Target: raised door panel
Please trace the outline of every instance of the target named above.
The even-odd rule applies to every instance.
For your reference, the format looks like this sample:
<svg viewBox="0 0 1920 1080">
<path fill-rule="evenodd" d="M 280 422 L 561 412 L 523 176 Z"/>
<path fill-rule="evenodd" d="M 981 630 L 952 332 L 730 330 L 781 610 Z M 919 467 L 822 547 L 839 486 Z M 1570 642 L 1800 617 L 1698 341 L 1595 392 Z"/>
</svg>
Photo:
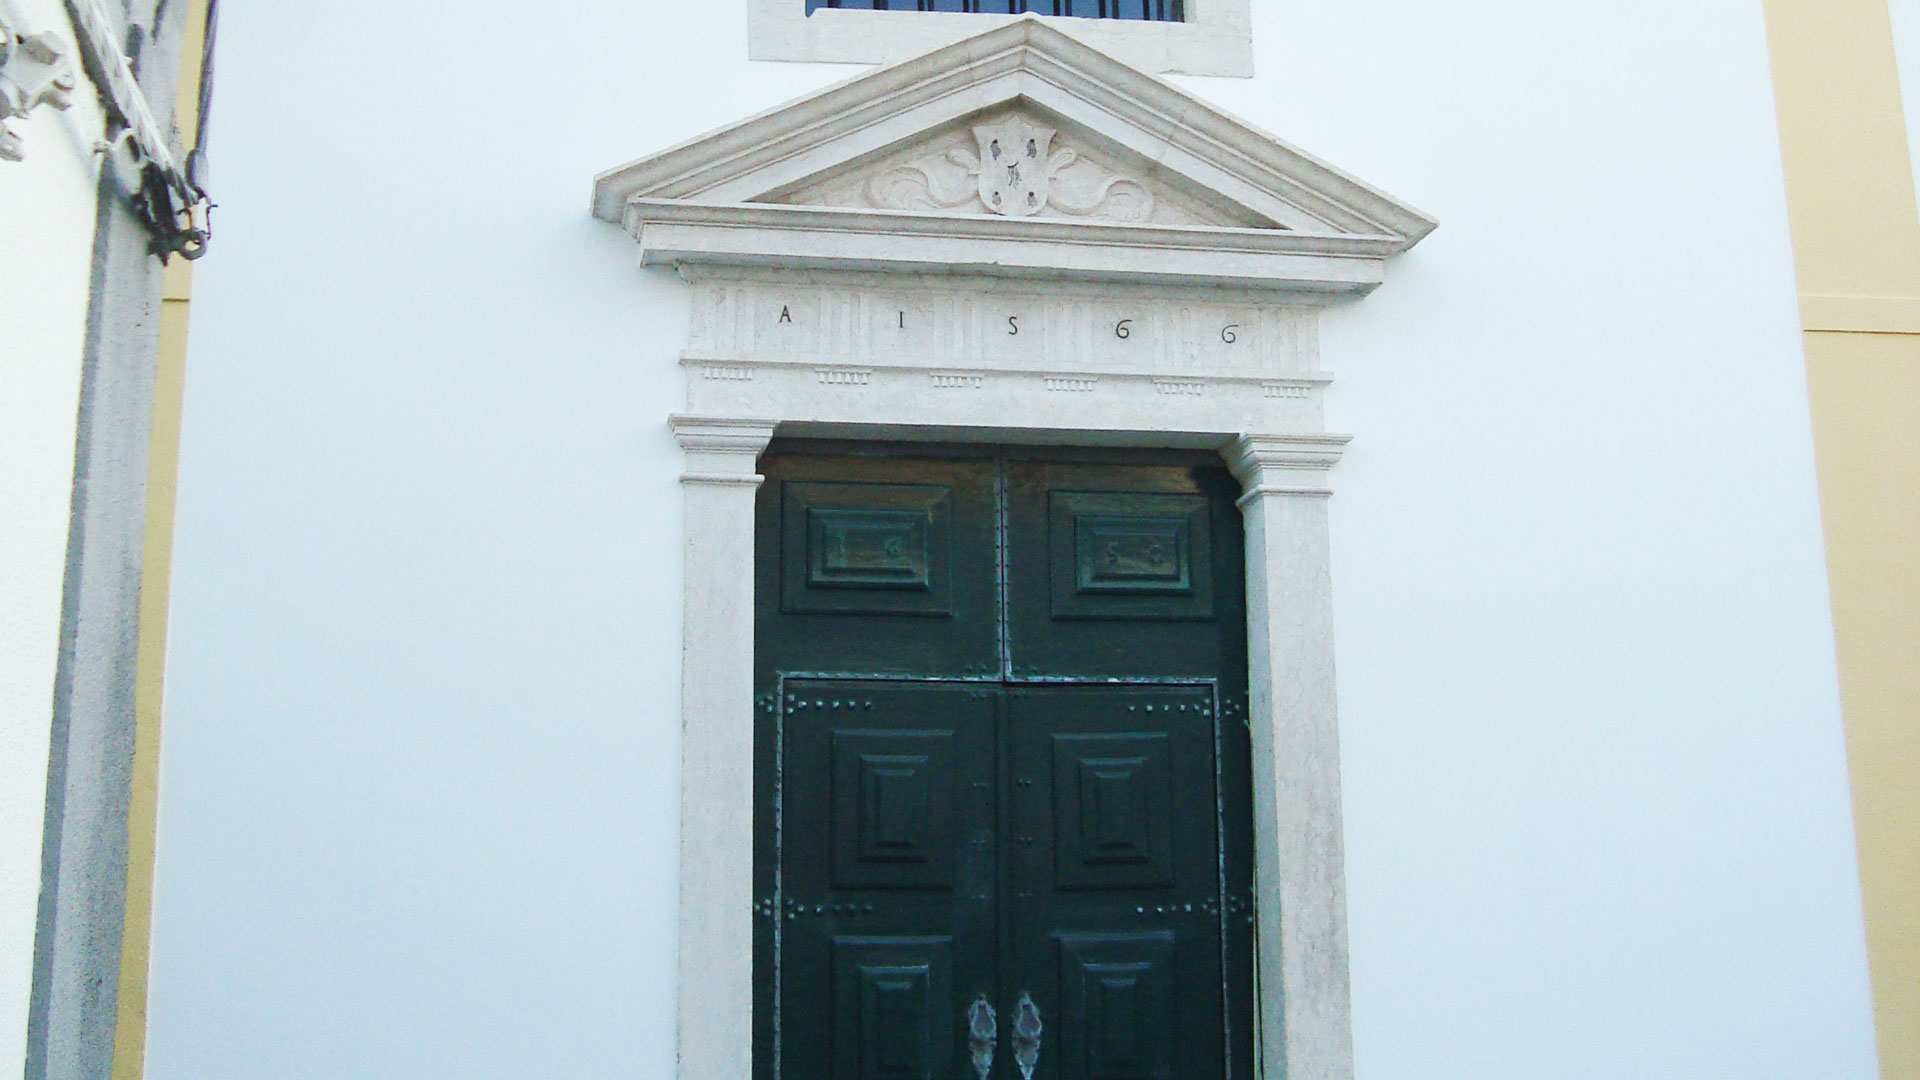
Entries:
<svg viewBox="0 0 1920 1080">
<path fill-rule="evenodd" d="M 835 889 L 905 889 L 950 890 L 954 887 L 954 852 L 962 805 L 956 779 L 955 731 L 894 731 L 836 730 L 832 736 L 832 884 Z"/>
<path fill-rule="evenodd" d="M 895 615 L 952 616 L 952 487 L 944 484 L 827 483 L 794 480 L 782 484 L 781 598 L 784 612 L 858 616 Z"/>
<path fill-rule="evenodd" d="M 764 1026 L 762 1038 L 776 1040 L 780 1076 L 870 1080 L 956 1079 L 967 1059 L 964 1013 L 974 999 L 995 987 L 996 688 L 977 684 L 895 681 L 787 679 L 782 686 L 776 742 L 783 748 L 774 810 L 784 839 L 774 895 L 760 909 L 770 924 L 776 960 L 769 975 L 779 986 L 780 1022 Z"/>
<path fill-rule="evenodd" d="M 1062 1008 L 1058 1050 L 1065 1075 L 1095 1080 L 1173 1080 L 1176 1051 L 1175 934 L 1168 931 L 1139 933 L 1061 934 L 1057 939 Z"/>
<path fill-rule="evenodd" d="M 1055 619 L 1158 620 L 1207 620 L 1213 616 L 1214 573 L 1209 502 L 1203 494 L 1065 491 L 1048 491 L 1048 552 L 1051 613 Z"/>
<path fill-rule="evenodd" d="M 1078 685 L 1018 685 L 1007 692 L 1008 767 L 1013 777 L 1008 826 L 1015 842 L 1009 854 L 1007 1001 L 1029 994 L 1045 1032 L 1034 1080 L 1215 1080 L 1225 1074 L 1230 1034 L 1224 1011 L 1222 882 L 1216 712 L 1213 685 Z"/>
<path fill-rule="evenodd" d="M 953 942 L 950 936 L 925 937 L 836 937 L 833 941 L 831 1076 L 836 1080 L 947 1080 L 958 1057 L 952 976 Z"/>
<path fill-rule="evenodd" d="M 1054 885 L 1060 890 L 1163 888 L 1173 884 L 1171 823 L 1174 817 L 1167 735 L 1158 731 L 1115 735 L 1059 733 L 1050 735 L 1053 763 L 1054 828 Z"/>
</svg>

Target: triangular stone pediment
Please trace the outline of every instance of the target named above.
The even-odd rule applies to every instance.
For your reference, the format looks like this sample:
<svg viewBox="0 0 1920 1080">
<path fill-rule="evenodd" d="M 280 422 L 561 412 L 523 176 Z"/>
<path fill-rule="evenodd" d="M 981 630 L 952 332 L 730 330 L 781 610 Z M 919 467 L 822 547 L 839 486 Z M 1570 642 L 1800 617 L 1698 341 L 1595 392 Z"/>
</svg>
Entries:
<svg viewBox="0 0 1920 1080">
<path fill-rule="evenodd" d="M 621 223 L 641 242 L 643 262 L 734 264 L 1223 284 L 1267 289 L 1365 291 L 1379 283 L 1385 258 L 1410 247 L 1436 226 L 1428 216 L 1169 85 L 1029 18 L 902 63 L 883 68 L 600 176 L 595 184 L 595 216 Z"/>
</svg>

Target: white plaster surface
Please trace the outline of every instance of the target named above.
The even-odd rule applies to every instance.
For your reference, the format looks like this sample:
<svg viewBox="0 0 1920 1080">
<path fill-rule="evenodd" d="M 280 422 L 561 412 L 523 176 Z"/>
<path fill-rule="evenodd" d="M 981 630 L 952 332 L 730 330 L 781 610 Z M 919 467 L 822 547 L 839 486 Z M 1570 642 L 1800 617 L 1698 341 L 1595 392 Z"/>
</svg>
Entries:
<svg viewBox="0 0 1920 1080">
<path fill-rule="evenodd" d="M 73 474 L 77 411 L 95 219 L 96 160 L 92 150 L 101 115 L 90 93 L 79 93 L 68 112 L 43 108 L 9 123 L 23 143 L 23 162 L 0 161 L 0 1066 L 17 1069 L 23 1060 L 38 893 L 50 730 Z M 56 31 L 71 45 L 71 29 L 59 0 L 10 0 L 10 12 L 28 32 Z"/>
<path fill-rule="evenodd" d="M 583 210 L 583 183 L 609 163 L 684 140 L 840 78 L 845 69 L 747 62 L 745 5 L 582 4 L 541 14 L 479 0 L 454 20 L 429 7 L 346 0 L 325 10 L 241 5 L 222 12 L 219 247 L 198 269 L 177 554 L 148 1075 L 156 1080 L 324 1076 L 672 1076 L 675 1057 L 683 457 L 663 419 L 681 403 L 692 287 L 663 268 L 635 269 L 633 239 Z M 1387 0 L 1369 6 L 1258 3 L 1255 80 L 1179 84 L 1433 212 L 1446 226 L 1390 267 L 1378 294 L 1322 316 L 1332 428 L 1355 432 L 1329 501 L 1357 1067 L 1366 1080 L 1871 1077 L 1871 1034 L 1790 262 L 1761 18 L 1748 3 L 1579 5 Z M 518 79 L 473 79 L 509 25 L 525 55 L 568 56 L 565 102 Z M 367 25 L 406 63 L 362 80 Z"/>
</svg>

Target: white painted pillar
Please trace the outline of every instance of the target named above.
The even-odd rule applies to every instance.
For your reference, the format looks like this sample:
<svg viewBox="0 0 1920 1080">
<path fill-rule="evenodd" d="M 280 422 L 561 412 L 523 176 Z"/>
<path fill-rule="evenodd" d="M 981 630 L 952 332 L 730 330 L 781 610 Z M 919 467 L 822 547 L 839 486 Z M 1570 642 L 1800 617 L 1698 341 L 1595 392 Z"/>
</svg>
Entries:
<svg viewBox="0 0 1920 1080">
<path fill-rule="evenodd" d="M 1353 1060 L 1327 499 L 1329 470 L 1340 458 L 1345 435 L 1249 436 L 1240 437 L 1223 453 L 1247 491 L 1240 501 L 1245 523 L 1251 732 L 1255 809 L 1261 1075 L 1273 1080 L 1352 1080 Z"/>
<path fill-rule="evenodd" d="M 675 416 L 671 424 L 684 453 L 683 487 L 685 511 L 681 783 L 680 946 L 678 961 L 678 1080 L 749 1080 L 752 1071 L 753 959 L 752 954 L 754 573 L 757 458 L 774 434 L 772 421 Z"/>
</svg>

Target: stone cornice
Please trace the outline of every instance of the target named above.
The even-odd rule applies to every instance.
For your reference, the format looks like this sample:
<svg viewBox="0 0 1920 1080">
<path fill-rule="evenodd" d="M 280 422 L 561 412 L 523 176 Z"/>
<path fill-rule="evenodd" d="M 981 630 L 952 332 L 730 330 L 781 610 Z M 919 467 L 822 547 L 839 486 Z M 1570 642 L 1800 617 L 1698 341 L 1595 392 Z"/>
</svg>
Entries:
<svg viewBox="0 0 1920 1080">
<path fill-rule="evenodd" d="M 1273 495 L 1325 497 L 1332 494 L 1327 475 L 1339 461 L 1351 436 L 1340 434 L 1306 434 L 1272 435 L 1248 434 L 1239 437 L 1221 451 L 1230 469 L 1246 489 L 1241 501 L 1242 505 L 1261 496 Z"/>
<path fill-rule="evenodd" d="M 675 415 L 669 419 L 675 436 L 685 452 L 685 470 L 682 483 L 695 484 L 756 486 L 763 480 L 756 470 L 758 457 L 771 440 L 776 425 L 773 421 L 746 418 Z"/>
<path fill-rule="evenodd" d="M 1314 235 L 1277 230 L 1150 226 L 794 206 L 751 205 L 715 206 L 640 198 L 627 205 L 625 226 L 641 243 L 644 264 L 699 263 L 833 269 L 919 271 L 936 269 L 993 276 L 1122 280 L 1335 292 L 1368 292 L 1382 281 L 1385 258 L 1401 245 L 1384 236 Z"/>
</svg>

